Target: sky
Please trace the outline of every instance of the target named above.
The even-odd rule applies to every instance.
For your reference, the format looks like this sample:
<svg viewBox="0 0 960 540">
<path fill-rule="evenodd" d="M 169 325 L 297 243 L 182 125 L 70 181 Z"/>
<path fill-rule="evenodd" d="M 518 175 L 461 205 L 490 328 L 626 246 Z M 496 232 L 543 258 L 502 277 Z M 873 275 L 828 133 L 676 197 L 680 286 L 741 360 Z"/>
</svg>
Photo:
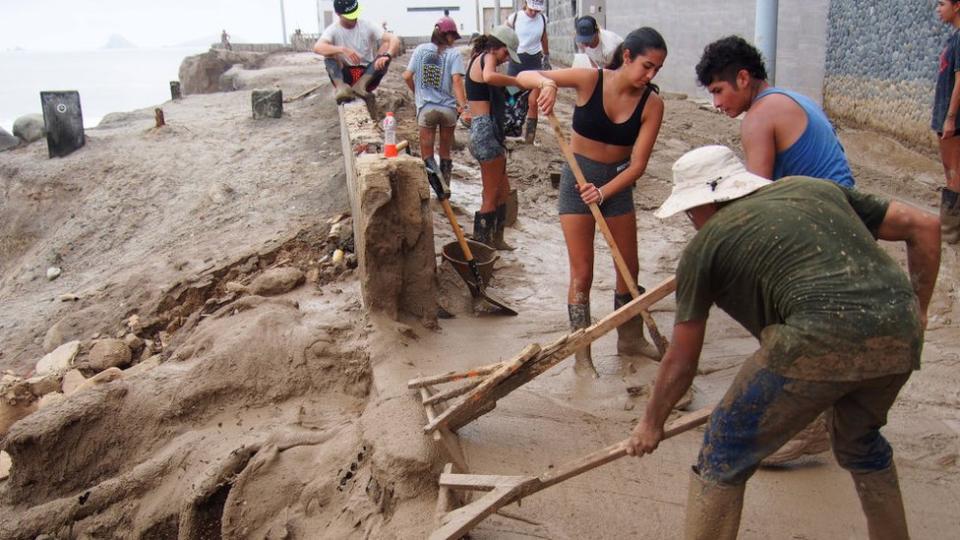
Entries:
<svg viewBox="0 0 960 540">
<path fill-rule="evenodd" d="M 22 48 L 29 50 L 87 50 L 101 48 L 113 34 L 119 34 L 138 47 L 168 47 L 200 38 L 216 36 L 224 29 L 237 41 L 278 43 L 282 41 L 281 0 L 0 0 L 0 51 Z M 287 36 L 299 27 L 306 33 L 317 33 L 317 0 L 282 0 L 285 12 Z M 330 0 L 323 0 L 320 9 L 330 9 Z"/>
</svg>

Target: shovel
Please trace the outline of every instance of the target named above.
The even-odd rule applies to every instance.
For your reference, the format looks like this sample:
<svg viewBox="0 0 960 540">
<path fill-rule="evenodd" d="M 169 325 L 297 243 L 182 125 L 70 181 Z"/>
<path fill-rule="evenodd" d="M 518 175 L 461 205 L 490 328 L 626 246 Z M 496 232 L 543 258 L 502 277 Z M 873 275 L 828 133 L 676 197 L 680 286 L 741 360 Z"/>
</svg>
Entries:
<svg viewBox="0 0 960 540">
<path fill-rule="evenodd" d="M 469 504 L 446 514 L 441 520 L 442 525 L 430 535 L 429 540 L 454 540 L 460 538 L 477 525 L 486 517 L 503 507 L 542 490 L 622 457 L 626 455 L 627 439 L 592 453 L 575 461 L 548 470 L 538 477 L 461 474 L 441 474 L 440 487 L 463 490 L 485 491 L 489 493 Z M 714 407 L 707 407 L 677 419 L 665 427 L 663 439 L 667 439 L 706 423 Z"/>
<path fill-rule="evenodd" d="M 484 281 L 477 263 L 474 258 L 464 234 L 457 221 L 449 202 L 449 189 L 445 186 L 438 173 L 429 166 L 426 167 L 429 183 L 436 193 L 439 200 L 455 234 L 465 260 L 469 268 L 473 280 L 472 282 L 462 275 L 472 294 L 476 298 L 481 298 L 497 308 L 505 315 L 515 316 L 519 313 L 511 308 L 501 300 L 492 295 L 486 290 Z"/>
<path fill-rule="evenodd" d="M 639 289 L 633 279 L 625 261 L 622 256 L 597 204 L 589 204 L 592 214 L 611 251 L 616 266 L 627 285 L 633 299 L 640 297 Z M 562 152 L 574 175 L 578 184 L 582 186 L 587 183 L 574 155 L 567 143 L 559 122 L 552 111 L 548 118 Z M 655 322 L 647 310 L 642 310 L 640 314 L 657 348 L 661 355 L 664 355 L 669 344 L 659 331 Z"/>
</svg>

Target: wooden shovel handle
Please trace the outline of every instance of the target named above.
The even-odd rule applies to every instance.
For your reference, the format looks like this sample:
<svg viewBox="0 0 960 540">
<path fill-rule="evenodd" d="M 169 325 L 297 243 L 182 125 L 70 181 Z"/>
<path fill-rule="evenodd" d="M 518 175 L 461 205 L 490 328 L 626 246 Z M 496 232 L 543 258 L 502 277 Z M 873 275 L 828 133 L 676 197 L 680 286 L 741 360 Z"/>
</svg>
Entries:
<svg viewBox="0 0 960 540">
<path fill-rule="evenodd" d="M 640 291 L 627 265 L 597 204 L 591 203 L 589 207 L 594 218 L 612 253 L 616 266 L 627 285 L 632 297 L 636 298 L 640 296 Z M 573 153 L 566 140 L 559 122 L 554 113 L 550 112 L 548 118 L 562 152 L 575 177 L 578 185 L 582 186 L 588 184 Z M 646 325 L 656 346 L 661 354 L 664 354 L 669 343 L 660 333 L 654 320 L 647 310 L 643 310 L 640 314 Z"/>
</svg>

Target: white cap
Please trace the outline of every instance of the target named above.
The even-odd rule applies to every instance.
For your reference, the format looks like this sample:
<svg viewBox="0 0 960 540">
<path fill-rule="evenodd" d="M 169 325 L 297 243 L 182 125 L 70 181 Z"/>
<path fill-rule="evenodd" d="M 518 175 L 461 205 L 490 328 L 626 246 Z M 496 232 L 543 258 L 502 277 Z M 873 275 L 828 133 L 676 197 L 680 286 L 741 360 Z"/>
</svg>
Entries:
<svg viewBox="0 0 960 540">
<path fill-rule="evenodd" d="M 526 7 L 538 11 L 544 11 L 545 7 L 545 0 L 526 0 Z"/>
<path fill-rule="evenodd" d="M 675 162 L 672 169 L 674 182 L 672 193 L 655 213 L 658 218 L 666 218 L 676 213 L 707 204 L 732 200 L 743 197 L 773 182 L 749 172 L 731 150 L 724 146 L 714 145 L 701 147 L 688 152 Z"/>
</svg>

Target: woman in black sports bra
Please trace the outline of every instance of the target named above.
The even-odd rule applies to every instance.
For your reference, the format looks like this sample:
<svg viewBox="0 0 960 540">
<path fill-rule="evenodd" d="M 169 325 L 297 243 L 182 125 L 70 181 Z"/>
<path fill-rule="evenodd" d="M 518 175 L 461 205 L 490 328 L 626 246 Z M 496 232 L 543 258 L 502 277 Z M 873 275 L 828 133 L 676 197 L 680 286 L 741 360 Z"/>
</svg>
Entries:
<svg viewBox="0 0 960 540">
<path fill-rule="evenodd" d="M 570 269 L 570 282 L 568 292 L 568 311 L 572 329 L 590 326 L 590 292 L 593 276 L 595 221 L 587 205 L 597 202 L 634 280 L 638 273 L 636 218 L 632 191 L 637 179 L 644 173 L 660 128 L 664 106 L 655 86 L 651 82 L 663 65 L 667 54 L 666 42 L 656 30 L 646 27 L 635 30 L 626 36 L 608 69 L 574 68 L 550 71 L 529 71 L 518 74 L 520 87 L 542 89 L 538 104 L 545 113 L 551 113 L 556 100 L 557 86 L 577 89 L 577 99 L 573 119 L 572 149 L 588 183 L 580 189 L 568 165 L 564 169 L 560 184 L 559 205 L 560 221 L 567 246 Z M 659 352 L 644 338 L 642 320 L 638 317 L 618 327 L 618 353 L 622 355 L 643 355 L 659 360 Z M 596 375 L 589 346 L 576 353 L 575 372 Z M 613 308 L 618 308 L 632 300 L 627 285 L 618 270 Z"/>
<path fill-rule="evenodd" d="M 503 239 L 506 222 L 506 204 L 509 192 L 504 141 L 504 96 L 502 87 L 516 84 L 516 78 L 497 72 L 497 66 L 512 58 L 517 59 L 518 39 L 513 29 L 502 25 L 492 28 L 489 33 L 475 38 L 465 81 L 466 94 L 471 115 L 470 140 L 468 148 L 471 154 L 480 164 L 482 184 L 482 200 L 480 209 L 475 214 L 473 239 L 497 249 L 513 250 Z"/>
</svg>

